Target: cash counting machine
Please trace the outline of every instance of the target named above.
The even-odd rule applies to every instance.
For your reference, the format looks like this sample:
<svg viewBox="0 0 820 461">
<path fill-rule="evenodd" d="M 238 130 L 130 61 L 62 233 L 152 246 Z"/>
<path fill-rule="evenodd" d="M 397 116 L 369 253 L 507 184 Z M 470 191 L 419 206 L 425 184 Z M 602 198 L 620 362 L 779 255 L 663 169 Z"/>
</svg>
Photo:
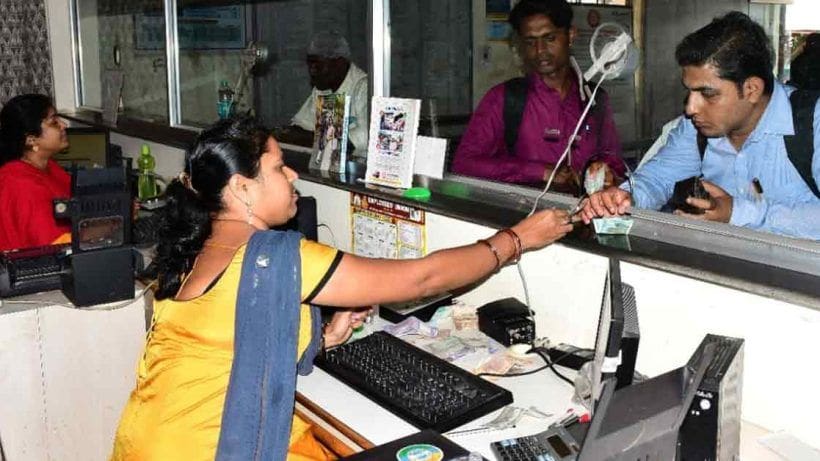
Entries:
<svg viewBox="0 0 820 461">
<path fill-rule="evenodd" d="M 68 266 L 61 276 L 61 289 L 75 306 L 80 307 L 134 298 L 134 254 L 131 243 L 131 225 L 132 207 L 126 171 L 120 168 L 72 170 L 72 199 L 54 201 L 55 218 L 71 218 L 71 253 Z"/>
<path fill-rule="evenodd" d="M 125 169 L 120 168 L 94 169 L 80 169 L 72 168 L 72 197 L 53 201 L 55 219 L 71 219 L 71 245 L 53 245 L 0 252 L 0 297 L 10 297 L 60 288 L 75 306 L 82 307 L 133 298 L 135 258 L 131 243 L 131 198 Z"/>
<path fill-rule="evenodd" d="M 72 168 L 72 197 L 53 201 L 55 219 L 71 219 L 71 244 L 45 246 L 8 251 L 0 253 L 0 298 L 10 297 L 60 288 L 76 307 L 81 307 L 133 298 L 135 257 L 131 243 L 131 198 L 125 169 L 119 168 L 94 169 L 82 169 Z"/>
</svg>

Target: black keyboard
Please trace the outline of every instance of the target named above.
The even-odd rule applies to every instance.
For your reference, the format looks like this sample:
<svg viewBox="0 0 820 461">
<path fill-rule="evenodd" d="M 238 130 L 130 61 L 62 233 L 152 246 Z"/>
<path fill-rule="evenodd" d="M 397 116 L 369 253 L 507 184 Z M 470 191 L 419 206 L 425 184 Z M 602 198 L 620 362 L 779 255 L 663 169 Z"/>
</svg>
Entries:
<svg viewBox="0 0 820 461">
<path fill-rule="evenodd" d="M 317 357 L 316 365 L 411 424 L 421 429 L 432 429 L 443 433 L 489 413 L 513 402 L 512 393 L 387 333 L 377 332 L 362 339 L 343 345 Z"/>
</svg>

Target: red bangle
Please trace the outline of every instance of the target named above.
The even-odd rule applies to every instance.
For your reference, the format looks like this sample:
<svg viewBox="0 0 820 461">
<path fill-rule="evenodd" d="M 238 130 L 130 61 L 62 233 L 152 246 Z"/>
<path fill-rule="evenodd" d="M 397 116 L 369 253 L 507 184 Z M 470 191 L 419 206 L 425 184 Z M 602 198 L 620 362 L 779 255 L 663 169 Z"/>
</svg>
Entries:
<svg viewBox="0 0 820 461">
<path fill-rule="evenodd" d="M 485 239 L 481 239 L 476 242 L 485 245 L 490 249 L 494 256 L 496 261 L 496 265 L 494 271 L 499 269 L 501 265 L 501 259 L 497 249 L 495 248 L 489 240 Z"/>
<path fill-rule="evenodd" d="M 521 241 L 519 236 L 513 230 L 509 228 L 505 228 L 497 232 L 500 234 L 504 234 L 508 235 L 511 239 L 513 244 L 514 250 L 512 262 L 517 263 L 520 259 L 523 253 L 523 249 Z"/>
</svg>

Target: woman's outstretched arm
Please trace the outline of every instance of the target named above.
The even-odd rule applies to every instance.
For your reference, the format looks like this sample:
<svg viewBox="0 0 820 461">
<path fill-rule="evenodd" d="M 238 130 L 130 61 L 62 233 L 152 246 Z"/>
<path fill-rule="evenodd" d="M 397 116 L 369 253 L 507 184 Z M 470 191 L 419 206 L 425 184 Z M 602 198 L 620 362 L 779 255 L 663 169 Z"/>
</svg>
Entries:
<svg viewBox="0 0 820 461">
<path fill-rule="evenodd" d="M 553 209 L 541 211 L 523 220 L 511 228 L 513 233 L 502 231 L 484 240 L 473 244 L 434 252 L 423 258 L 408 260 L 396 260 L 364 258 L 346 254 L 328 282 L 313 300 L 315 304 L 343 307 L 352 307 L 417 299 L 463 286 L 481 279 L 512 260 L 522 252 L 543 247 L 559 239 L 573 229 L 566 211 Z"/>
</svg>

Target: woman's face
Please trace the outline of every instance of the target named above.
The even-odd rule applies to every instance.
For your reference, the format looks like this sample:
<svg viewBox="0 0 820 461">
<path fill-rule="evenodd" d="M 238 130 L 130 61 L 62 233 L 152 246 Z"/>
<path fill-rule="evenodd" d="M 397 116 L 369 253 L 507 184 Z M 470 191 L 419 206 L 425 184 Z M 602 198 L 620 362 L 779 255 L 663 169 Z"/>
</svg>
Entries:
<svg viewBox="0 0 820 461">
<path fill-rule="evenodd" d="M 278 143 L 270 136 L 267 141 L 265 153 L 261 156 L 259 172 L 255 182 L 253 196 L 253 212 L 270 226 L 274 226 L 285 223 L 296 214 L 296 202 L 298 195 L 292 183 L 299 177 L 295 171 L 284 165 L 282 152 Z"/>
<path fill-rule="evenodd" d="M 35 150 L 33 146 L 37 146 L 36 152 L 48 155 L 50 157 L 68 147 L 68 139 L 66 133 L 66 124 L 56 115 L 56 111 L 53 107 L 48 110 L 46 117 L 41 121 L 41 134 L 38 136 L 30 136 L 28 150 Z"/>
</svg>

